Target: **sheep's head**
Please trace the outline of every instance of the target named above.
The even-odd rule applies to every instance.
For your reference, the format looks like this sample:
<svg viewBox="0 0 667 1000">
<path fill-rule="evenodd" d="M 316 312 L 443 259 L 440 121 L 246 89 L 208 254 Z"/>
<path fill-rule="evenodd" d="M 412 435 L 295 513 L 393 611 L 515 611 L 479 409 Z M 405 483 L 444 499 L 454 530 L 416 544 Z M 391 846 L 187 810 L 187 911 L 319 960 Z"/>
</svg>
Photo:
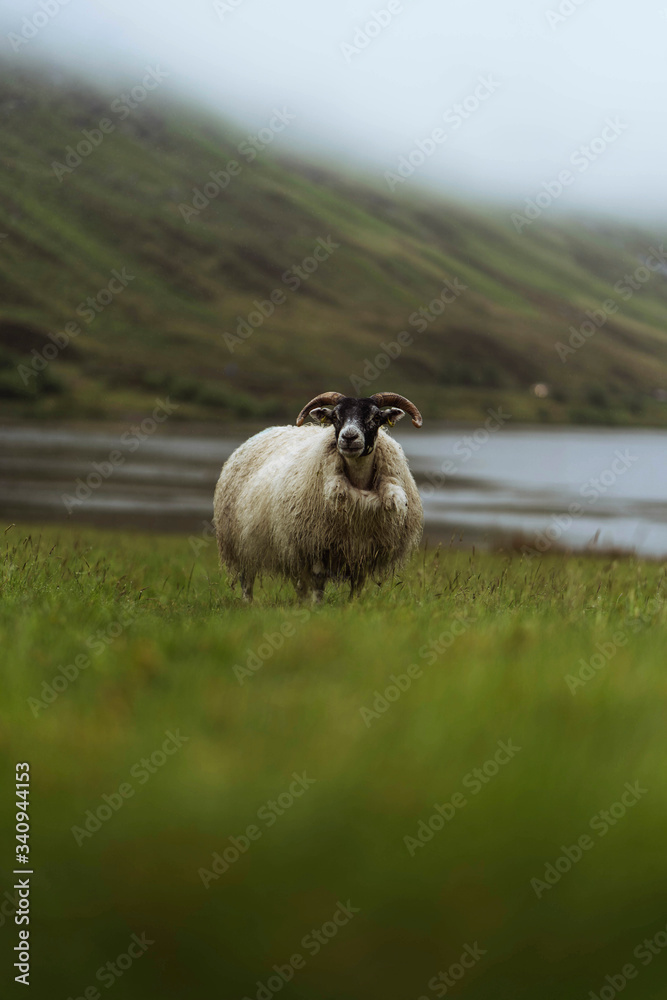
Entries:
<svg viewBox="0 0 667 1000">
<path fill-rule="evenodd" d="M 392 425 L 408 412 L 415 427 L 422 426 L 422 418 L 417 408 L 406 398 L 394 393 L 377 393 L 370 397 L 357 399 L 335 392 L 327 392 L 316 397 L 303 408 L 297 418 L 296 423 L 300 427 L 308 414 L 316 422 L 333 425 L 338 451 L 345 458 L 356 458 L 369 455 L 374 451 L 380 427 L 386 424 Z"/>
</svg>

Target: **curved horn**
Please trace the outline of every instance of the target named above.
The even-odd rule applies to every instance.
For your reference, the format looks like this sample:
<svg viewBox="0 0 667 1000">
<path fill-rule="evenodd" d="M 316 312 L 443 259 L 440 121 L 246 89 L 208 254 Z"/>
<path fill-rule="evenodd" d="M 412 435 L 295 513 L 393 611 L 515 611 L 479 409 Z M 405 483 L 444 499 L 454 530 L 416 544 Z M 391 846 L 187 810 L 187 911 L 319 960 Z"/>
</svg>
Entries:
<svg viewBox="0 0 667 1000">
<path fill-rule="evenodd" d="M 413 424 L 417 428 L 422 426 L 423 420 L 419 411 L 413 403 L 399 394 L 388 392 L 374 394 L 370 397 L 378 407 L 397 406 L 404 410 L 411 416 Z"/>
<path fill-rule="evenodd" d="M 315 397 L 304 406 L 297 417 L 296 422 L 296 426 L 301 426 L 305 419 L 312 409 L 322 405 L 330 405 L 335 406 L 341 399 L 345 398 L 343 394 L 336 392 L 325 392 Z"/>
</svg>

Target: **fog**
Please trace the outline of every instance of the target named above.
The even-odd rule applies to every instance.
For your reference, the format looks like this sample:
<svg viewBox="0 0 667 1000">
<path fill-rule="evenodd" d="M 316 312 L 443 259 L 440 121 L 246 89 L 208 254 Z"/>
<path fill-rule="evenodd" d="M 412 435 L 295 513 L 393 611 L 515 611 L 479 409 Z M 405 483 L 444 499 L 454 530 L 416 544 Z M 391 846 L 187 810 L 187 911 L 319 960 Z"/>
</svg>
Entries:
<svg viewBox="0 0 667 1000">
<path fill-rule="evenodd" d="M 663 178 L 667 141 L 663 111 L 666 76 L 667 7 L 648 2 L 632 11 L 620 0 L 466 0 L 354 0 L 324 3 L 311 0 L 190 0 L 71 0 L 61 6 L 62 0 L 5 0 L 0 17 L 1 41 L 6 57 L 18 63 L 54 61 L 116 87 L 140 82 L 148 66 L 158 65 L 168 77 L 161 90 L 194 98 L 251 130 L 267 123 L 274 108 L 287 109 L 295 117 L 281 138 L 284 145 L 346 167 L 360 165 L 389 192 L 422 185 L 472 197 L 502 200 L 519 209 L 547 185 L 554 193 L 562 170 L 570 174 L 555 207 L 570 211 L 584 207 L 620 215 L 664 216 Z"/>
</svg>

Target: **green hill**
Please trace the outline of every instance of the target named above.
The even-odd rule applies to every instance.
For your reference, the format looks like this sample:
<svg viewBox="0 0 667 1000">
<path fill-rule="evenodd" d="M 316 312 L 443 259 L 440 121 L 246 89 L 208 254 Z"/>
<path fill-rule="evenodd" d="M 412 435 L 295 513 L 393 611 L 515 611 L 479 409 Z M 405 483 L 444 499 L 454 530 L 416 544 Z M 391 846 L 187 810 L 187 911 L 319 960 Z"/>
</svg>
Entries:
<svg viewBox="0 0 667 1000">
<path fill-rule="evenodd" d="M 417 178 L 391 195 L 383 179 L 357 181 L 276 153 L 277 142 L 253 151 L 234 130 L 188 107 L 163 102 L 158 88 L 131 110 L 121 98 L 45 74 L 13 73 L 0 78 L 3 137 L 0 159 L 0 416 L 107 417 L 144 414 L 166 395 L 179 402 L 178 418 L 291 417 L 309 396 L 328 388 L 361 395 L 388 388 L 415 398 L 427 417 L 478 420 L 487 407 L 503 404 L 515 418 L 579 422 L 666 423 L 667 407 L 659 398 L 667 384 L 667 257 L 658 271 L 640 270 L 661 234 L 620 223 L 555 220 L 549 210 L 518 233 L 508 210 L 475 209 L 419 194 Z M 578 348 L 567 351 L 573 330 L 588 322 Z M 546 383 L 548 396 L 537 398 L 534 384 Z"/>
</svg>

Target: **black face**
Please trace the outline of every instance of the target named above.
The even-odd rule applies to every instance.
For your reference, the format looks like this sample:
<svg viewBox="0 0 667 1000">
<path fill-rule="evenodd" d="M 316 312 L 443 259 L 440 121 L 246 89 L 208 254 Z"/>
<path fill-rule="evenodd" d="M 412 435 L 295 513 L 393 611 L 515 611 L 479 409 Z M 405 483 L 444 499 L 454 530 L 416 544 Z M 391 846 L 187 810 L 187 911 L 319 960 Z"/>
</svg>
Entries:
<svg viewBox="0 0 667 1000">
<path fill-rule="evenodd" d="M 345 397 L 334 407 L 319 407 L 311 411 L 310 417 L 317 422 L 333 424 L 338 451 L 344 458 L 355 458 L 370 455 L 374 449 L 380 427 L 387 423 L 391 425 L 404 416 L 404 411 L 396 407 L 386 407 L 381 409 L 369 398 L 358 399 L 351 397 Z"/>
</svg>

